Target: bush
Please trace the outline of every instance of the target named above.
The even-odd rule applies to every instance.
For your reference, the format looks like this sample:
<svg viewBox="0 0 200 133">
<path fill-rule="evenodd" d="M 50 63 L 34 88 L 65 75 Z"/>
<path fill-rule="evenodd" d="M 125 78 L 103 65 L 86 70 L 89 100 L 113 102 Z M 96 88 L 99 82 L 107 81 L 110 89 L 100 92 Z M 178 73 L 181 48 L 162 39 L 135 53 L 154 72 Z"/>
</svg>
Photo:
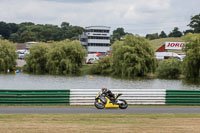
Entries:
<svg viewBox="0 0 200 133">
<path fill-rule="evenodd" d="M 171 78 L 173 79 L 178 78 L 181 73 L 181 61 L 178 60 L 174 58 L 169 58 L 171 59 L 167 59 L 160 61 L 158 67 L 156 71 L 158 77 L 161 78 Z"/>
<path fill-rule="evenodd" d="M 12 71 L 13 70 L 15 69 L 16 63 L 17 55 L 15 51 L 16 51 L 16 46 L 12 43 L 6 40 L 0 40 L 0 72 L 7 72 L 8 70 L 8 69 Z"/>
<path fill-rule="evenodd" d="M 123 41 L 116 41 L 112 46 L 112 52 L 113 64 L 112 68 L 114 72 L 114 75 L 118 75 L 116 76 L 131 78 L 141 76 L 145 76 L 149 73 L 154 71 L 156 67 L 156 61 L 152 47 L 150 45 L 149 41 L 142 37 L 131 35 L 126 35 Z"/>
<path fill-rule="evenodd" d="M 30 48 L 30 55 L 26 57 L 25 58 L 26 64 L 23 69 L 25 71 L 30 73 L 34 73 L 38 74 L 47 73 L 48 71 L 46 67 L 47 59 L 48 61 L 47 56 L 47 54 L 50 48 L 47 44 L 43 43 L 39 43 L 34 45 Z"/>
<path fill-rule="evenodd" d="M 93 65 L 92 70 L 91 68 L 91 73 L 94 74 L 98 74 L 107 75 L 112 74 L 112 70 L 111 63 L 112 65 L 112 60 L 111 56 L 106 56 L 102 59 L 100 59 L 98 63 Z"/>
<path fill-rule="evenodd" d="M 195 79 L 199 78 L 200 74 L 200 34 L 192 34 L 190 33 L 183 37 L 183 39 L 188 43 L 184 46 L 184 50 L 186 54 L 186 56 L 184 57 L 183 66 L 183 72 L 186 78 L 189 79 Z"/>
<path fill-rule="evenodd" d="M 80 73 L 80 69 L 82 65 L 85 60 L 85 57 L 87 53 L 86 51 L 81 45 L 79 41 L 73 41 L 65 40 L 52 45 L 54 46 L 53 47 L 48 54 L 47 68 L 50 74 L 78 74 Z"/>
</svg>

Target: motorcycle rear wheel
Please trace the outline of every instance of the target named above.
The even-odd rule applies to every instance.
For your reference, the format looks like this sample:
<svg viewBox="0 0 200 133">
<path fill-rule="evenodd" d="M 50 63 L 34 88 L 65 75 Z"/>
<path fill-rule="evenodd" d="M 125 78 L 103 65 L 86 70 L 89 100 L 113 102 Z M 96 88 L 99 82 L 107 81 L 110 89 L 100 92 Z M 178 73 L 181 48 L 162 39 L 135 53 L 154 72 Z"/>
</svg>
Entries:
<svg viewBox="0 0 200 133">
<path fill-rule="evenodd" d="M 119 108 L 122 109 L 126 109 L 128 106 L 127 102 L 125 100 L 121 99 L 118 100 L 124 102 L 121 104 L 119 104 Z"/>
<path fill-rule="evenodd" d="M 98 100 L 95 100 L 94 104 L 97 109 L 104 109 L 105 108 L 105 104 L 101 102 L 99 104 Z"/>
</svg>

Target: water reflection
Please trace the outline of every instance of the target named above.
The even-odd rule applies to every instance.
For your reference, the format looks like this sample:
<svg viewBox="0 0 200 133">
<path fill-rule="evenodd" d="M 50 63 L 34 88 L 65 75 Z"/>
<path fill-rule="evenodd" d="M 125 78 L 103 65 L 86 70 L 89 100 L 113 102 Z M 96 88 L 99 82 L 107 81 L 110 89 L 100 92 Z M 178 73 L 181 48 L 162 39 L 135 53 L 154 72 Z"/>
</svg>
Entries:
<svg viewBox="0 0 200 133">
<path fill-rule="evenodd" d="M 198 79 L 187 80 L 189 79 L 185 80 L 182 80 L 182 82 L 183 84 L 191 87 L 192 88 L 196 88 L 198 91 L 200 87 L 200 80 Z"/>
<path fill-rule="evenodd" d="M 176 80 L 154 79 L 136 79 L 138 80 L 128 79 L 124 80 L 122 79 L 109 77 L 99 76 L 93 76 L 93 79 L 90 79 L 90 75 L 75 77 L 64 76 L 42 75 L 33 75 L 22 73 L 20 73 L 15 75 L 11 74 L 6 74 L 8 75 L 2 74 L 0 76 L 0 89 L 89 89 L 87 88 L 96 89 L 106 87 L 112 89 L 141 89 L 139 88 L 146 89 L 174 89 L 195 90 L 200 90 L 200 86 L 195 84 L 188 84 L 187 82 L 180 80 Z"/>
</svg>

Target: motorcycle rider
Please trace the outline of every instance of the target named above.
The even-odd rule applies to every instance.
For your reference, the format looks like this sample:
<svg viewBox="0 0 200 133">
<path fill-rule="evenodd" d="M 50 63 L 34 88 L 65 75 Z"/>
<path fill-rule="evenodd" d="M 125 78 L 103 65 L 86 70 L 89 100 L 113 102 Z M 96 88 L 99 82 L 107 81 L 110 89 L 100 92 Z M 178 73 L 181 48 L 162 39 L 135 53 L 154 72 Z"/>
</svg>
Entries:
<svg viewBox="0 0 200 133">
<path fill-rule="evenodd" d="M 111 101 L 112 102 L 114 103 L 115 101 L 115 96 L 110 90 L 106 88 L 102 88 L 102 94 L 106 94 L 104 95 L 107 96 Z"/>
</svg>

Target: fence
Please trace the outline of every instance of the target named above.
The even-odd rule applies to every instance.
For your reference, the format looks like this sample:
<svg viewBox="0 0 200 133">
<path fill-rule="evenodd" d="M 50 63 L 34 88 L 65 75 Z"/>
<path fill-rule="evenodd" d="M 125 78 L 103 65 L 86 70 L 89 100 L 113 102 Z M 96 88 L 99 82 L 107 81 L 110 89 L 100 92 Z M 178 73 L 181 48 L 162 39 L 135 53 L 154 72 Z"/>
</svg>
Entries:
<svg viewBox="0 0 200 133">
<path fill-rule="evenodd" d="M 0 104 L 6 104 L 10 105 L 17 104 L 15 105 L 26 104 L 55 104 L 76 105 L 94 105 L 94 100 L 99 91 L 102 91 L 99 89 L 67 89 L 65 90 L 0 90 Z M 118 98 L 125 99 L 129 105 L 162 105 L 166 104 L 171 105 L 200 105 L 200 91 L 194 90 L 175 90 L 155 89 L 111 89 L 114 94 L 120 93 L 124 94 Z"/>
<path fill-rule="evenodd" d="M 129 105 L 134 104 L 165 104 L 165 100 L 166 90 L 162 89 L 111 89 L 114 94 L 120 93 L 124 94 L 118 98 L 125 99 Z M 94 105 L 94 99 L 97 94 L 100 90 L 101 89 L 73 89 L 72 91 L 71 89 L 70 100 L 70 105 Z"/>
<path fill-rule="evenodd" d="M 0 104 L 36 104 L 69 104 L 70 96 L 70 90 L 0 90 Z"/>
<path fill-rule="evenodd" d="M 167 90 L 166 93 L 166 104 L 173 105 L 200 105 L 200 91 L 198 90 Z"/>
</svg>

